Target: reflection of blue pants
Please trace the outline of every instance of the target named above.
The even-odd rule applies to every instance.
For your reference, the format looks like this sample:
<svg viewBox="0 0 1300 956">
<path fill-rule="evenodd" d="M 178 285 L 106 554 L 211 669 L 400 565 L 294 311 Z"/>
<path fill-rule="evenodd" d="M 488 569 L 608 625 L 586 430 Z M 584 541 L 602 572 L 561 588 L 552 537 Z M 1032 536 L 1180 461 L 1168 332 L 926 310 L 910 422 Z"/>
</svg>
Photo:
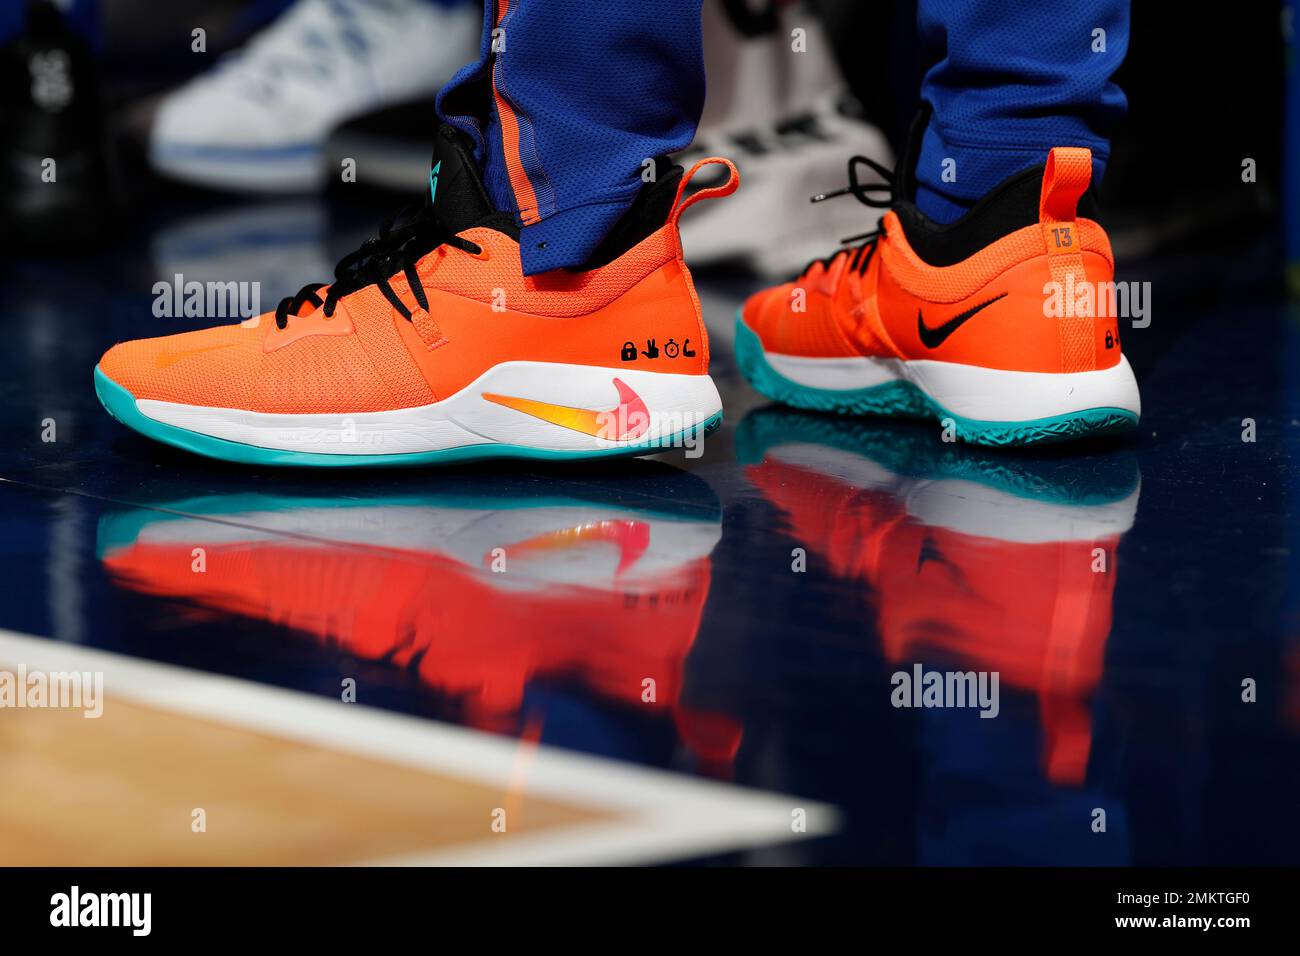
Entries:
<svg viewBox="0 0 1300 956">
<path fill-rule="evenodd" d="M 489 192 L 498 207 L 517 212 L 524 227 L 522 255 L 528 273 L 581 264 L 638 192 L 644 160 L 682 148 L 692 139 L 704 96 L 699 13 L 702 0 L 656 0 L 655 4 L 582 0 L 488 0 L 480 60 L 462 70 L 439 98 L 439 114 L 472 134 L 484 159 Z M 1128 0 L 1043 0 L 1015 5 L 999 0 L 919 0 L 919 28 L 927 70 L 921 95 L 936 109 L 918 163 L 918 203 L 933 217 L 950 221 L 1005 177 L 1043 160 L 1054 145 L 1086 145 L 1104 165 L 1109 126 L 1125 109 L 1125 98 L 1109 80 L 1127 49 Z M 499 47 L 492 58 L 493 30 Z"/>
</svg>

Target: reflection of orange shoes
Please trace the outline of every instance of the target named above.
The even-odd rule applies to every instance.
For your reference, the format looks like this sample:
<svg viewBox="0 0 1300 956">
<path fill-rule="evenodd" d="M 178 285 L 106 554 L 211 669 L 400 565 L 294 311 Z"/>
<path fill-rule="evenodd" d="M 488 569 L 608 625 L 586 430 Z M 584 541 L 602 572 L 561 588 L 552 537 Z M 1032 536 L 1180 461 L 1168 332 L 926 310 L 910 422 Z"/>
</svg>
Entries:
<svg viewBox="0 0 1300 956">
<path fill-rule="evenodd" d="M 860 166 L 889 174 L 862 156 L 850 161 L 850 187 L 832 195 L 853 194 L 869 206 L 893 206 L 866 243 L 813 264 L 795 281 L 760 292 L 743 305 L 737 327 L 737 361 L 752 385 L 771 398 L 799 407 L 840 412 L 935 417 L 957 437 L 983 445 L 1016 445 L 1124 430 L 1136 425 L 1140 409 L 1137 382 L 1120 348 L 1117 322 L 1108 306 L 1113 273 L 1112 251 L 1102 226 L 1076 212 L 1091 178 L 1091 152 L 1080 148 L 1055 148 L 1044 166 L 1012 177 L 949 227 L 933 223 L 908 201 L 910 182 L 896 182 L 891 203 L 877 198 L 857 179 Z M 1081 293 L 1091 288 L 1104 296 L 1101 309 Z M 899 168 L 909 177 L 909 158 Z"/>
<path fill-rule="evenodd" d="M 749 414 L 736 432 L 738 455 L 749 463 L 747 474 L 769 501 L 787 513 L 793 538 L 819 553 L 837 577 L 859 581 L 871 602 L 886 659 L 893 664 L 919 663 L 999 673 L 1003 689 L 1025 691 L 1038 695 L 1047 779 L 1066 784 L 1083 781 L 1091 744 L 1091 698 L 1101 678 L 1105 646 L 1110 630 L 1118 544 L 1133 522 L 1139 493 L 1135 458 L 1130 454 L 1105 456 L 1083 474 L 1069 460 L 1009 460 L 995 453 L 936 441 L 922 430 L 774 409 Z"/>
<path fill-rule="evenodd" d="M 665 480 L 626 478 L 615 495 L 603 496 L 587 485 L 572 495 L 558 482 L 547 497 L 520 496 L 518 486 L 478 476 L 468 483 L 441 483 L 437 494 L 417 492 L 373 499 L 261 494 L 218 495 L 165 502 L 165 507 L 114 512 L 99 521 L 98 548 L 104 568 L 119 588 L 180 601 L 197 616 L 219 611 L 288 628 L 359 659 L 399 668 L 445 699 L 449 709 L 480 730 L 519 732 L 526 689 L 533 683 L 571 686 L 623 712 L 673 724 L 678 736 L 706 765 L 725 765 L 736 754 L 742 731 L 733 719 L 682 703 L 683 667 L 697 635 L 710 586 L 712 551 L 721 536 L 720 509 L 711 491 L 695 477 L 672 471 Z M 194 548 L 204 549 L 204 573 L 193 573 Z"/>
<path fill-rule="evenodd" d="M 738 185 L 733 166 L 719 159 L 732 172 L 725 184 L 682 199 L 685 178 L 675 166 L 645 188 L 596 253 L 588 269 L 523 276 L 514 217 L 492 209 L 471 156 L 456 133 L 445 126 L 439 134 L 425 207 L 386 225 L 380 235 L 340 262 L 332 285 L 309 285 L 268 314 L 234 325 L 116 345 L 102 358 L 95 375 L 97 393 L 115 418 L 152 438 L 212 457 L 259 464 L 336 465 L 433 463 L 492 457 L 564 459 L 647 452 L 692 442 L 721 421 L 721 402 L 708 372 L 708 344 L 697 298 L 682 256 L 676 220 L 695 199 L 729 193 Z"/>
</svg>

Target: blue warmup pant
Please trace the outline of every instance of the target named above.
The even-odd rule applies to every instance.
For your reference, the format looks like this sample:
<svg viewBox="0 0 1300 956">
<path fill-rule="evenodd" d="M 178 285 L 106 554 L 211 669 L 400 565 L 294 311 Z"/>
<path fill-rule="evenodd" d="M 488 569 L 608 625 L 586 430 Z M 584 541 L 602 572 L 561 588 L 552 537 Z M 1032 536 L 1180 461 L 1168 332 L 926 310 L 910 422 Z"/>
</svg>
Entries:
<svg viewBox="0 0 1300 956">
<path fill-rule="evenodd" d="M 521 253 L 526 274 L 581 265 L 637 195 L 646 159 L 682 150 L 693 138 L 704 100 L 699 0 L 658 0 L 648 3 L 583 0 L 487 0 L 479 61 L 462 69 L 438 97 L 438 114 L 473 137 L 493 203 L 516 213 L 522 226 Z M 931 217 L 950 222 L 1007 176 L 1041 162 L 1053 145 L 1083 145 L 1093 149 L 1098 179 L 1107 157 L 1109 126 L 1125 111 L 1125 98 L 1110 80 L 1128 48 L 1128 0 L 1041 0 L 1029 5 L 989 0 L 920 0 L 918 17 L 923 63 L 930 64 L 920 92 L 935 109 L 917 164 L 918 204 Z M 1105 52 L 1093 52 L 1095 29 L 1105 30 Z"/>
<path fill-rule="evenodd" d="M 438 97 L 439 116 L 471 134 L 484 164 L 487 189 L 497 208 L 516 212 L 522 225 L 521 254 L 526 275 L 582 264 L 630 204 L 641 186 L 645 160 L 683 150 L 693 139 L 705 99 L 700 0 L 656 0 L 652 3 L 599 0 L 487 0 L 479 62 L 462 69 Z"/>
<path fill-rule="evenodd" d="M 920 97 L 934 108 L 917 164 L 918 207 L 939 222 L 952 222 L 1006 177 L 1043 162 L 1052 146 L 1084 146 L 1093 150 L 1095 182 L 1100 180 L 1109 156 L 1109 135 L 1126 110 L 1125 96 L 1111 80 L 1128 50 L 1129 0 L 1050 0 L 1013 4 L 1000 0 L 919 0 L 918 23 L 921 63 L 927 66 Z"/>
</svg>

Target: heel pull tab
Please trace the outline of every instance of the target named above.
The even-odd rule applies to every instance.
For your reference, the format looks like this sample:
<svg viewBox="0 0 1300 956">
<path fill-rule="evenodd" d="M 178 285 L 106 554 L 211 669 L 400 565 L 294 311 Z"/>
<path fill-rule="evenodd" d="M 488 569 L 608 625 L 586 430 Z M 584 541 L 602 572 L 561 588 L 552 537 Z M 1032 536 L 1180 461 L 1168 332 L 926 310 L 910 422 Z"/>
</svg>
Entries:
<svg viewBox="0 0 1300 956">
<path fill-rule="evenodd" d="M 1090 184 L 1092 169 L 1092 158 L 1090 149 L 1083 147 L 1055 147 L 1050 150 L 1045 167 L 1040 198 L 1040 222 L 1072 222 L 1076 216 L 1077 203 Z"/>
<path fill-rule="evenodd" d="M 697 161 L 681 179 L 669 218 L 669 222 L 676 226 L 683 212 L 692 205 L 703 199 L 728 196 L 735 192 L 740 182 L 739 172 L 736 167 L 730 160 L 719 157 L 708 157 Z M 706 165 L 723 165 L 728 171 L 728 179 L 721 185 L 700 189 L 683 199 L 688 183 Z"/>
<path fill-rule="evenodd" d="M 1044 171 L 1040 197 L 1039 218 L 1052 280 L 1061 290 L 1065 313 L 1060 318 L 1060 330 L 1062 370 L 1067 373 L 1090 370 L 1096 367 L 1094 321 L 1091 308 L 1086 315 L 1075 314 L 1076 291 L 1086 280 L 1076 219 L 1078 201 L 1089 186 L 1092 169 L 1091 150 L 1083 147 L 1055 147 L 1050 150 Z"/>
</svg>

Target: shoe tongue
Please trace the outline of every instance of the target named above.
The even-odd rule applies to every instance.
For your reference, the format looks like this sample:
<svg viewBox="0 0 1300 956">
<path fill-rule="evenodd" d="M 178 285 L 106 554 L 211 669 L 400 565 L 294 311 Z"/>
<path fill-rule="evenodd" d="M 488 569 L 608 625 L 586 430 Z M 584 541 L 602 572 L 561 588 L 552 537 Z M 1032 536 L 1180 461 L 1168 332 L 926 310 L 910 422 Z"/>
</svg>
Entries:
<svg viewBox="0 0 1300 956">
<path fill-rule="evenodd" d="M 483 185 L 481 172 L 474 158 L 470 142 L 464 134 L 447 124 L 442 124 L 436 136 L 428 179 L 429 198 L 435 215 L 454 234 L 481 223 L 496 212 Z"/>
</svg>

